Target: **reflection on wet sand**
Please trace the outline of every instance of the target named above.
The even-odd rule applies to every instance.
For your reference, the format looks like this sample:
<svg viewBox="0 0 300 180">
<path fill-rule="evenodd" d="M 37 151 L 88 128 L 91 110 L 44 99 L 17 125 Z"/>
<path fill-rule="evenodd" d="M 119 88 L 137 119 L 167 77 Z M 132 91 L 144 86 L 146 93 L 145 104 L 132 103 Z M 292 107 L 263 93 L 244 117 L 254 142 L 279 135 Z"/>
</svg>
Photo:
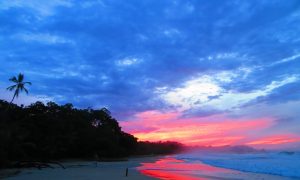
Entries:
<svg viewBox="0 0 300 180">
<path fill-rule="evenodd" d="M 141 166 L 137 168 L 139 172 L 147 176 L 148 176 L 164 180 L 209 180 L 213 179 L 232 180 L 249 180 L 260 179 L 285 180 L 289 180 L 294 178 L 265 174 L 253 173 L 247 172 L 243 172 L 235 170 L 216 167 L 204 164 L 200 161 L 195 162 L 191 162 L 177 159 L 172 157 L 164 157 L 152 163 L 141 163 Z"/>
<path fill-rule="evenodd" d="M 176 159 L 171 157 L 168 157 L 157 160 L 156 162 L 150 163 L 142 163 L 142 166 L 138 167 L 138 170 L 143 174 L 149 176 L 155 177 L 160 179 L 189 180 L 200 180 L 213 179 L 211 178 L 218 179 L 226 179 L 224 178 L 218 177 L 214 177 L 213 174 L 231 173 L 229 172 L 233 171 L 231 170 L 220 168 L 215 167 L 204 164 L 200 162 L 196 163 L 186 163 L 185 161 Z"/>
</svg>

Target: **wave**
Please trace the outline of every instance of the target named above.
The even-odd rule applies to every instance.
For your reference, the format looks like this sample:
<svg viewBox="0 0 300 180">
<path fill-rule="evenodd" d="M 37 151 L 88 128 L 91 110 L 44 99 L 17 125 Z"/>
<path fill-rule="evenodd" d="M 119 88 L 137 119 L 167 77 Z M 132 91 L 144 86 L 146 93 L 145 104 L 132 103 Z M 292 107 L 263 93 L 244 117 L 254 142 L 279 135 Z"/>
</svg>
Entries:
<svg viewBox="0 0 300 180">
<path fill-rule="evenodd" d="M 192 152 L 188 153 L 176 155 L 176 158 L 190 162 L 200 161 L 207 164 L 219 167 L 249 172 L 277 175 L 289 177 L 300 178 L 300 153 L 292 152 L 279 152 L 281 153 L 276 152 L 246 153 L 242 154 L 232 153 L 220 153 L 198 152 Z"/>
</svg>

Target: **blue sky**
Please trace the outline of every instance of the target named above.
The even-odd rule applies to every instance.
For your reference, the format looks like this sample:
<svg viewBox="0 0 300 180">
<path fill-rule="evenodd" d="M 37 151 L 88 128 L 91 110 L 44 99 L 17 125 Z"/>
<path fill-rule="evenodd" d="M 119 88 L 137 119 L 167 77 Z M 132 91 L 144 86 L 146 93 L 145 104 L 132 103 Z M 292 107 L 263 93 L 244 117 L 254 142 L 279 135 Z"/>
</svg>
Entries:
<svg viewBox="0 0 300 180">
<path fill-rule="evenodd" d="M 46 102 L 51 100 L 61 104 L 69 102 L 80 108 L 93 107 L 93 108 L 108 107 L 120 121 L 134 122 L 137 116 L 146 112 L 157 114 L 179 113 L 174 119 L 219 117 L 241 121 L 245 119 L 270 118 L 273 124 L 259 131 L 259 135 L 266 138 L 282 134 L 299 138 L 300 74 L 300 1 L 296 0 L 283 1 L 279 0 L 255 0 L 251 1 L 235 0 L 222 1 L 218 0 L 209 1 L 203 0 L 163 0 L 159 1 L 149 0 L 130 0 L 126 1 L 108 0 L 79 1 L 65 0 L 56 0 L 41 2 L 37 0 L 5 0 L 0 2 L 0 81 L 1 93 L 0 98 L 9 100 L 13 94 L 4 90 L 9 85 L 8 78 L 21 72 L 25 74 L 26 79 L 34 83 L 30 88 L 30 94 L 21 96 L 16 102 L 28 104 L 37 100 Z"/>
</svg>

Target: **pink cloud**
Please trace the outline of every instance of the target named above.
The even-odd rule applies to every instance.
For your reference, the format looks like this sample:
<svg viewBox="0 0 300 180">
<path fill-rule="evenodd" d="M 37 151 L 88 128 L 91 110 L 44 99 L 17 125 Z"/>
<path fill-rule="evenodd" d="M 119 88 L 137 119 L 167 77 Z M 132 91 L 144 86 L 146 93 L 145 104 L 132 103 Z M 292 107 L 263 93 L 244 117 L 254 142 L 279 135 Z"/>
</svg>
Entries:
<svg viewBox="0 0 300 180">
<path fill-rule="evenodd" d="M 238 119 L 228 118 L 225 116 L 216 116 L 193 118 L 182 118 L 180 112 L 171 112 L 145 111 L 147 112 L 137 113 L 132 121 L 121 122 L 122 127 L 127 131 L 140 139 L 138 140 L 157 141 L 177 141 L 189 145 L 204 145 L 217 146 L 239 144 L 246 144 L 253 145 L 255 141 L 249 143 L 249 139 L 253 139 L 253 136 L 257 136 L 257 135 L 273 125 L 274 120 L 270 118 L 248 119 Z M 285 139 L 277 140 L 278 143 L 283 143 L 287 141 L 292 141 L 287 138 Z"/>
<path fill-rule="evenodd" d="M 265 137 L 258 139 L 257 140 L 246 143 L 246 144 L 251 145 L 275 145 L 289 143 L 296 142 L 300 142 L 300 137 L 295 137 L 295 135 L 275 135 L 273 136 Z"/>
</svg>

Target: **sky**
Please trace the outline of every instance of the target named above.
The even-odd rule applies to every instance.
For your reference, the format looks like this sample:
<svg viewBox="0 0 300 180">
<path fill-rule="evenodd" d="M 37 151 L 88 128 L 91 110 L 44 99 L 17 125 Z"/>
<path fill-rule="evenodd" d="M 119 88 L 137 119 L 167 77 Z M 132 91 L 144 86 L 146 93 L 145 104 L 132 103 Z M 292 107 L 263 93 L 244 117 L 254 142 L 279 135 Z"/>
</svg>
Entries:
<svg viewBox="0 0 300 180">
<path fill-rule="evenodd" d="M 116 0 L 53 0 L 49 1 L 29 0 L 0 0 L 0 99 L 10 100 L 13 94 L 5 90 L 10 84 L 8 79 L 21 72 L 25 74 L 25 79 L 32 82 L 29 95 L 23 94 L 14 102 L 27 105 L 36 101 L 54 101 L 60 104 L 71 103 L 78 108 L 96 108 L 107 107 L 118 120 L 124 131 L 134 134 L 139 140 L 162 141 L 171 140 L 194 146 L 215 146 L 244 144 L 256 147 L 271 148 L 300 148 L 300 22 L 300 0 L 262 0 L 210 0 L 130 0 L 126 1 Z"/>
</svg>

